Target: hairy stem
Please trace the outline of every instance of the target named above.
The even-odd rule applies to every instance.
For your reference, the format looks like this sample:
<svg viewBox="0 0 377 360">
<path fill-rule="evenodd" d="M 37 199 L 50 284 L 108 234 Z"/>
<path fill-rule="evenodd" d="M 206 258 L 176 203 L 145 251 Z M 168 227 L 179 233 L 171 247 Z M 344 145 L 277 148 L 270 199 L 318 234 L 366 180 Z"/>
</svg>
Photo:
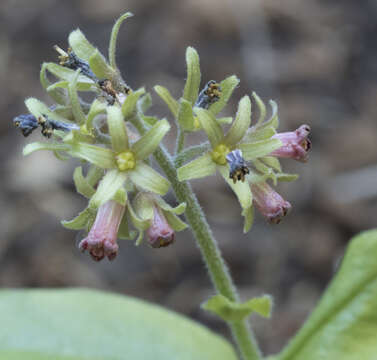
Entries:
<svg viewBox="0 0 377 360">
<path fill-rule="evenodd" d="M 178 127 L 178 131 L 177 142 L 176 147 L 175 154 L 180 154 L 184 148 L 185 144 L 185 132 L 179 128 Z"/>
<path fill-rule="evenodd" d="M 205 216 L 189 183 L 178 181 L 176 169 L 172 160 L 169 154 L 161 144 L 160 147 L 155 151 L 154 156 L 171 183 L 177 198 L 179 202 L 186 202 L 186 209 L 185 216 L 197 241 L 199 247 L 214 286 L 219 293 L 233 301 L 238 301 L 239 297 L 221 253 L 216 241 L 211 231 Z M 232 333 L 244 360 L 256 360 L 261 358 L 260 351 L 253 334 L 246 321 L 236 321 L 228 325 L 231 329 Z M 139 116 L 133 116 L 132 122 L 141 134 L 146 133 L 146 129 Z"/>
</svg>

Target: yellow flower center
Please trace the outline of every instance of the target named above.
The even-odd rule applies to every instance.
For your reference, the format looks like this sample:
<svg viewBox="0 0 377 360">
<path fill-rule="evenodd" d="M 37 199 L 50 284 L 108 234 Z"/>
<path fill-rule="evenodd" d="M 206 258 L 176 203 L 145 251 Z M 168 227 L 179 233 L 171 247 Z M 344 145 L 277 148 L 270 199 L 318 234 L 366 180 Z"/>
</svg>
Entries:
<svg viewBox="0 0 377 360">
<path fill-rule="evenodd" d="M 212 160 L 218 164 L 220 165 L 224 165 L 227 163 L 226 159 L 226 155 L 230 152 L 230 148 L 227 145 L 223 144 L 218 144 L 213 150 L 211 154 Z"/>
<path fill-rule="evenodd" d="M 134 154 L 129 150 L 117 154 L 116 158 L 116 162 L 119 170 L 122 171 L 130 170 L 135 168 L 136 164 L 136 160 Z"/>
</svg>

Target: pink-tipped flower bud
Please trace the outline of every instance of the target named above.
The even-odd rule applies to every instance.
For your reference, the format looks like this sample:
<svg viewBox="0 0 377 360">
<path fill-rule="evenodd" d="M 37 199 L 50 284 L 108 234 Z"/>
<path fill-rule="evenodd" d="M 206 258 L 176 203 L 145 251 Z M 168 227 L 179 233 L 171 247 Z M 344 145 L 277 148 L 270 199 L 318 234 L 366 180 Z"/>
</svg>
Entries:
<svg viewBox="0 0 377 360">
<path fill-rule="evenodd" d="M 154 215 L 151 221 L 151 226 L 147 229 L 148 240 L 151 246 L 155 248 L 165 247 L 169 245 L 174 242 L 175 233 L 167 221 L 161 210 L 157 207 L 155 205 L 153 209 Z"/>
<path fill-rule="evenodd" d="M 114 260 L 118 252 L 117 235 L 119 226 L 125 210 L 125 207 L 112 200 L 105 203 L 99 207 L 95 221 L 87 237 L 82 240 L 79 245 L 79 249 L 83 252 L 87 250 L 95 261 L 101 261 L 105 256 L 110 260 Z"/>
<path fill-rule="evenodd" d="M 287 201 L 282 198 L 274 189 L 270 187 L 267 183 L 263 182 L 263 183 L 252 184 L 251 189 L 253 196 L 253 202 L 261 213 L 267 218 L 269 222 L 277 224 L 281 221 L 284 216 L 288 214 L 288 213 L 291 208 L 291 204 Z"/>
<path fill-rule="evenodd" d="M 289 132 L 278 133 L 271 137 L 281 140 L 283 144 L 281 147 L 271 153 L 270 155 L 279 157 L 288 158 L 292 158 L 296 160 L 304 162 L 307 161 L 307 154 L 311 147 L 311 142 L 308 138 L 310 131 L 310 127 L 307 125 L 302 125 L 294 131 Z"/>
</svg>

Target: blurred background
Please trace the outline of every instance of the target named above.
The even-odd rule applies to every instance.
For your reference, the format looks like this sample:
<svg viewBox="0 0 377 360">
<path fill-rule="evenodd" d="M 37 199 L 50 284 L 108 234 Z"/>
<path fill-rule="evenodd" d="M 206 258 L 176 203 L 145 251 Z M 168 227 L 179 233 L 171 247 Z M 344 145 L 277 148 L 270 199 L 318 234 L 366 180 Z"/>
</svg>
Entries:
<svg viewBox="0 0 377 360">
<path fill-rule="evenodd" d="M 266 101 L 271 98 L 278 102 L 282 131 L 293 130 L 303 123 L 311 125 L 313 147 L 308 164 L 282 161 L 286 171 L 300 173 L 298 182 L 278 186 L 279 192 L 293 204 L 293 212 L 278 225 L 269 225 L 259 214 L 251 231 L 244 236 L 238 201 L 218 176 L 192 182 L 204 209 L 243 299 L 266 293 L 274 296 L 275 304 L 272 319 L 268 320 L 253 317 L 254 328 L 265 352 L 276 352 L 301 325 L 317 301 L 336 270 L 350 237 L 361 231 L 376 226 L 377 198 L 377 106 L 377 48 L 375 44 L 377 6 L 375 1 L 328 1 L 187 0 L 182 1 L 98 0 L 1 0 L 0 5 L 0 110 L 2 118 L 0 125 L 0 287 L 53 287 L 80 286 L 109 290 L 137 297 L 160 304 L 197 320 L 229 337 L 226 326 L 198 306 L 214 293 L 198 250 L 189 231 L 179 234 L 173 247 L 155 250 L 145 244 L 137 248 L 129 242 L 121 242 L 119 257 L 113 262 L 96 263 L 76 249 L 81 236 L 62 227 L 59 220 L 71 218 L 87 205 L 85 200 L 75 193 L 72 181 L 72 171 L 77 161 L 60 162 L 50 153 L 40 152 L 23 159 L 22 148 L 27 142 L 41 140 L 38 130 L 26 139 L 13 127 L 12 117 L 26 112 L 23 99 L 31 95 L 51 104 L 38 82 L 40 65 L 43 61 L 56 61 L 57 55 L 51 47 L 56 44 L 66 48 L 68 32 L 78 27 L 105 53 L 113 21 L 123 12 L 130 11 L 136 15 L 123 25 L 119 39 L 117 60 L 126 81 L 133 88 L 144 86 L 150 90 L 157 84 L 168 87 L 177 98 L 181 95 L 185 77 L 185 48 L 191 44 L 200 53 L 203 84 L 211 79 L 219 80 L 236 73 L 242 81 L 224 115 L 234 114 L 239 97 L 254 90 Z M 155 94 L 151 113 L 172 117 Z M 166 143 L 171 148 L 174 142 L 174 130 Z M 174 203 L 172 194 L 167 198 Z"/>
</svg>

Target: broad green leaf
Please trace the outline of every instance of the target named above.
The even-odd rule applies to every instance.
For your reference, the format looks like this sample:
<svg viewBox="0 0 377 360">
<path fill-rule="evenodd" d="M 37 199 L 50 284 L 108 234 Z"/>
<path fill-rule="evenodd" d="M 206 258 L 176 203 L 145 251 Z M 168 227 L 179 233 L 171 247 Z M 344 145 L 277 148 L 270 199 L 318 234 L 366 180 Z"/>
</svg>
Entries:
<svg viewBox="0 0 377 360">
<path fill-rule="evenodd" d="M 197 51 L 192 47 L 188 47 L 186 51 L 187 75 L 186 83 L 184 89 L 183 98 L 193 105 L 197 99 L 199 91 L 201 76 L 199 58 Z"/>
<path fill-rule="evenodd" d="M 239 79 L 234 75 L 232 75 L 227 78 L 220 83 L 222 93 L 220 99 L 216 102 L 210 106 L 209 110 L 214 114 L 216 115 L 220 113 L 226 105 L 230 98 L 234 90 L 238 85 L 239 83 Z"/>
<path fill-rule="evenodd" d="M 115 69 L 117 68 L 116 61 L 116 51 L 117 39 L 120 27 L 124 20 L 128 18 L 133 16 L 133 14 L 129 12 L 127 12 L 119 17 L 112 29 L 109 46 L 109 58 L 110 66 Z"/>
<path fill-rule="evenodd" d="M 202 306 L 204 309 L 214 313 L 220 317 L 224 320 L 229 322 L 238 321 L 242 320 L 251 314 L 255 312 L 264 317 L 269 318 L 271 313 L 272 304 L 272 300 L 270 296 L 266 295 L 259 297 L 253 298 L 248 301 L 244 303 L 237 303 L 228 299 L 224 296 L 219 294 L 214 296 L 210 299 L 204 304 Z"/>
<path fill-rule="evenodd" d="M 0 358 L 6 360 L 147 360 L 168 360 L 172 359 L 187 360 L 197 359 L 204 360 L 236 360 L 237 356 L 229 343 L 206 328 L 180 315 L 162 308 L 134 298 L 97 291 L 80 289 L 57 290 L 4 290 L 0 292 L 0 306 L 3 325 L 0 329 Z"/>
<path fill-rule="evenodd" d="M 375 360 L 377 352 L 377 343 L 376 339 L 377 325 L 377 230 L 370 230 L 360 234 L 351 240 L 340 268 L 319 303 L 302 328 L 284 350 L 277 356 L 277 360 L 307 360 L 330 359 L 355 360 Z"/>
<path fill-rule="evenodd" d="M 177 101 L 173 98 L 169 91 L 169 90 L 162 86 L 157 85 L 153 88 L 156 92 L 167 105 L 174 116 L 176 118 L 177 118 L 179 109 L 179 105 Z"/>
</svg>

